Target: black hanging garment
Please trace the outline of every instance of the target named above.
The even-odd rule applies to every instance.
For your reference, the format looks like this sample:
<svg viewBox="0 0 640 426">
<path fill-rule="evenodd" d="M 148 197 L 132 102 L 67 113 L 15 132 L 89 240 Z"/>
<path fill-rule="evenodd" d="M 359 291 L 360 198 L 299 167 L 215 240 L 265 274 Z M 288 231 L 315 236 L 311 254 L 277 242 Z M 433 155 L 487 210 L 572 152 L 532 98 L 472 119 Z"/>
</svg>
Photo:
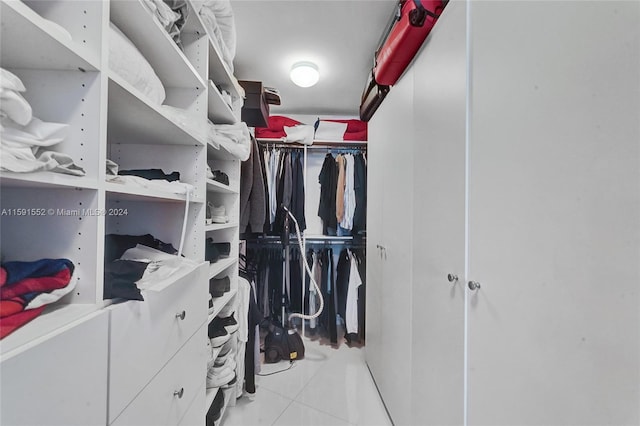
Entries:
<svg viewBox="0 0 640 426">
<path fill-rule="evenodd" d="M 327 228 L 337 229 L 336 206 L 336 195 L 338 175 L 338 171 L 335 159 L 331 154 L 326 154 L 318 179 L 320 184 L 320 199 L 318 211 L 318 216 L 323 220 L 323 234 L 327 235 Z"/>
<path fill-rule="evenodd" d="M 298 151 L 293 153 L 291 158 L 292 166 L 292 174 L 293 188 L 291 204 L 291 211 L 298 223 L 301 233 L 306 229 L 305 206 L 305 193 L 304 182 L 303 167 L 301 157 L 301 153 Z M 292 223 L 290 227 L 292 233 L 295 233 L 295 227 Z"/>
<path fill-rule="evenodd" d="M 363 154 L 361 152 L 354 157 L 354 188 L 356 204 L 353 220 L 353 234 L 363 233 L 366 229 L 366 216 L 367 194 L 367 174 L 366 165 Z"/>
</svg>

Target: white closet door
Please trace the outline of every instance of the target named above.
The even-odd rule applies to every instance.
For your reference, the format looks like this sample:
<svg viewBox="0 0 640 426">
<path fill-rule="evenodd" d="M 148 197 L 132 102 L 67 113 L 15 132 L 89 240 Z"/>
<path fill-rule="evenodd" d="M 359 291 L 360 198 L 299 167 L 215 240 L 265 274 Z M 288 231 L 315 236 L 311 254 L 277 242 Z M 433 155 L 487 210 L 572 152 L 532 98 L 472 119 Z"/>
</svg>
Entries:
<svg viewBox="0 0 640 426">
<path fill-rule="evenodd" d="M 414 232 L 418 235 L 413 242 L 412 340 L 413 402 L 411 424 L 446 425 L 463 424 L 464 378 L 464 334 L 465 166 L 466 74 L 466 25 L 465 20 L 466 4 L 462 2 L 450 2 L 437 25 L 437 30 L 430 35 L 413 65 L 415 80 L 414 111 L 415 115 L 414 180 Z M 458 276 L 458 281 L 452 276 L 453 283 L 448 281 L 449 274 Z"/>
<path fill-rule="evenodd" d="M 370 175 L 374 178 L 368 182 L 372 194 L 376 190 L 384 193 L 381 206 L 368 203 L 368 210 L 379 208 L 381 213 L 371 213 L 371 217 L 382 216 L 380 228 L 374 223 L 368 223 L 368 238 L 375 247 L 369 251 L 368 261 L 380 262 L 382 273 L 376 277 L 368 273 L 368 278 L 374 280 L 367 286 L 373 297 L 380 300 L 380 317 L 372 319 L 371 326 L 378 327 L 379 344 L 378 363 L 372 363 L 374 377 L 393 420 L 397 424 L 405 424 L 409 422 L 411 401 L 407 394 L 411 388 L 411 274 L 413 227 L 412 191 L 413 187 L 413 102 L 413 73 L 410 69 L 400 80 L 387 97 L 372 121 L 372 139 L 369 145 L 374 147 L 370 155 Z M 372 348 L 367 350 L 368 356 L 376 349 Z M 376 314 L 368 311 L 369 318 Z M 376 249 L 378 243 L 382 248 Z"/>
<path fill-rule="evenodd" d="M 640 164 L 638 114 L 640 110 L 640 4 L 636 2 L 540 2 L 471 2 L 473 72 L 470 173 L 470 279 L 481 283 L 481 289 L 471 293 L 469 308 L 469 425 L 639 424 L 640 420 L 640 321 L 638 305 L 640 242 Z"/>
<path fill-rule="evenodd" d="M 384 195 L 383 186 L 384 178 L 384 146 L 388 141 L 391 132 L 385 120 L 375 115 L 369 123 L 369 137 L 367 153 L 367 221 L 366 298 L 366 345 L 365 349 L 367 362 L 376 380 L 378 379 L 377 373 L 384 371 L 384 366 L 382 362 L 385 345 L 382 336 L 383 306 L 383 281 L 382 277 L 383 265 L 382 252 L 380 248 L 383 241 L 382 231 L 383 219 L 382 214 Z"/>
</svg>

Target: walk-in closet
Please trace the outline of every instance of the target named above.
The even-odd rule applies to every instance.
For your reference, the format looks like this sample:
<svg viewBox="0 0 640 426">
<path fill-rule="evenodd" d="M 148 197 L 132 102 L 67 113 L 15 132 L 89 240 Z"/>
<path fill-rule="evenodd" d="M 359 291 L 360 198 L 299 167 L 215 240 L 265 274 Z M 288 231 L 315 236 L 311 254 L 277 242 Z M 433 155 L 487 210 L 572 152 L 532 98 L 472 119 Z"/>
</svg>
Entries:
<svg viewBox="0 0 640 426">
<path fill-rule="evenodd" d="M 640 1 L 321 0 L 0 0 L 0 426 L 373 426 L 500 425 L 508 426 L 640 425 Z"/>
</svg>

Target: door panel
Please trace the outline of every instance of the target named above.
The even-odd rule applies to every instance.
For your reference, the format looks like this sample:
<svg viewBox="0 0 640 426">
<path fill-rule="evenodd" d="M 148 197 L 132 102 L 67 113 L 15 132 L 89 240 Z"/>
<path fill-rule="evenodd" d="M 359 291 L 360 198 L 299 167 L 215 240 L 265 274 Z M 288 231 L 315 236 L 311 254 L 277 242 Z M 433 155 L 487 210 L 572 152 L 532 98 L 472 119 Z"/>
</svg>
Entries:
<svg viewBox="0 0 640 426">
<path fill-rule="evenodd" d="M 415 83 L 414 107 L 416 130 L 414 153 L 414 212 L 416 237 L 413 242 L 412 338 L 413 403 L 411 424 L 442 425 L 459 425 L 463 423 L 464 383 L 464 266 L 465 240 L 465 140 L 466 118 L 466 63 L 465 20 L 466 4 L 462 2 L 450 2 L 414 63 Z M 450 284 L 447 278 L 448 273 L 459 276 L 459 281 Z"/>
<path fill-rule="evenodd" d="M 383 239 L 382 234 L 382 210 L 384 195 L 383 187 L 385 167 L 384 162 L 384 146 L 389 143 L 391 132 L 380 110 L 369 123 L 369 137 L 367 153 L 367 259 L 366 266 L 367 270 L 366 307 L 366 360 L 376 380 L 384 370 L 382 362 L 382 355 L 385 346 L 382 339 L 381 325 L 383 318 L 383 299 L 382 264 L 383 260 L 380 248 Z"/>
<path fill-rule="evenodd" d="M 412 170 L 413 128 L 412 100 L 413 94 L 413 72 L 409 70 L 392 90 L 374 117 L 370 134 L 374 135 L 370 145 L 376 145 L 369 157 L 380 154 L 379 158 L 370 160 L 370 175 L 381 174 L 367 183 L 372 192 L 380 192 L 384 194 L 380 212 L 382 220 L 379 229 L 372 229 L 375 224 L 368 224 L 368 239 L 374 247 L 368 253 L 368 259 L 376 259 L 378 255 L 375 246 L 380 245 L 381 278 L 372 278 L 378 287 L 373 290 L 369 280 L 367 300 L 372 291 L 380 302 L 380 316 L 378 321 L 374 320 L 371 325 L 379 328 L 379 345 L 378 360 L 371 363 L 373 375 L 393 421 L 397 424 L 407 424 L 410 418 L 410 398 L 406 397 L 411 388 L 411 364 L 408 360 L 411 354 L 411 274 L 413 226 L 412 196 L 413 180 Z M 376 349 L 369 347 L 367 351 L 368 357 L 373 354 Z M 368 211 L 376 207 L 368 203 Z M 368 312 L 370 318 L 373 313 Z"/>
<path fill-rule="evenodd" d="M 640 7 L 637 2 L 555 2 L 552 13 L 545 2 L 473 2 L 472 9 L 473 70 L 470 169 L 470 278 L 483 286 L 469 297 L 469 425 L 557 424 L 639 424 L 639 409 L 640 321 L 638 306 L 640 242 L 640 131 L 636 120 L 640 105 L 639 26 Z"/>
</svg>

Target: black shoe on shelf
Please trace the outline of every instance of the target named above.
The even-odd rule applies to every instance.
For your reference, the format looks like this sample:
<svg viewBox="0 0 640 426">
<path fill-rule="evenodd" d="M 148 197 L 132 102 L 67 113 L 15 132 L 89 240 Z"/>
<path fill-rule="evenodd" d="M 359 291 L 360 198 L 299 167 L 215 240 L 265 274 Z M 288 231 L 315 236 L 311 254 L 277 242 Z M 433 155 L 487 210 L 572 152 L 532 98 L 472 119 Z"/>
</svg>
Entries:
<svg viewBox="0 0 640 426">
<path fill-rule="evenodd" d="M 230 291 L 230 281 L 229 277 L 224 277 L 219 279 L 217 278 L 213 278 L 209 280 L 209 290 L 213 297 L 220 297 L 226 292 Z"/>
<path fill-rule="evenodd" d="M 230 255 L 231 243 L 229 242 L 214 242 L 213 238 L 210 237 L 206 239 L 206 243 L 205 258 L 211 262 L 215 262 L 220 258 L 225 258 Z M 207 250 L 210 250 L 212 254 L 216 255 L 216 260 L 209 260 L 207 257 Z"/>
<path fill-rule="evenodd" d="M 216 245 L 211 238 L 208 238 L 205 243 L 205 260 L 213 263 L 217 261 L 220 257 L 220 252 L 217 247 Z"/>
<path fill-rule="evenodd" d="M 211 173 L 213 173 L 213 177 L 212 179 L 217 181 L 225 185 L 229 185 L 229 179 L 227 174 L 219 170 L 215 170 Z"/>
</svg>

